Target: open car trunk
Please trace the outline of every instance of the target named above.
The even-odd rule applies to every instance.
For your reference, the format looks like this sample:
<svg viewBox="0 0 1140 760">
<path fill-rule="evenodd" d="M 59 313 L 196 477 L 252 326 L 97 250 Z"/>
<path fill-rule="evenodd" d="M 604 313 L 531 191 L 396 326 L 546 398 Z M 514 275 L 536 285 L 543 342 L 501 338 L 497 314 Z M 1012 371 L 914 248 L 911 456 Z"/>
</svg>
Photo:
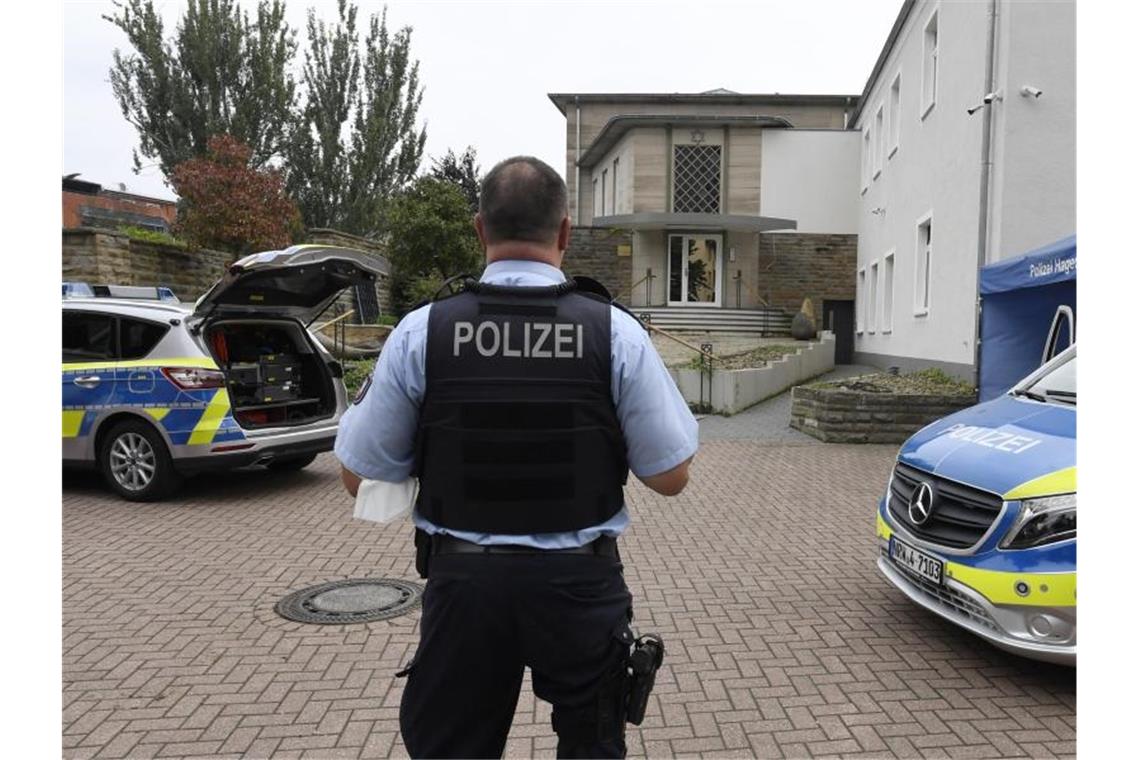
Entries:
<svg viewBox="0 0 1140 760">
<path fill-rule="evenodd" d="M 233 415 L 238 424 L 247 429 L 305 424 L 334 416 L 337 402 L 331 373 L 305 330 L 295 321 L 250 318 L 221 320 L 211 323 L 205 332 L 206 342 L 217 363 L 226 375 Z"/>
</svg>

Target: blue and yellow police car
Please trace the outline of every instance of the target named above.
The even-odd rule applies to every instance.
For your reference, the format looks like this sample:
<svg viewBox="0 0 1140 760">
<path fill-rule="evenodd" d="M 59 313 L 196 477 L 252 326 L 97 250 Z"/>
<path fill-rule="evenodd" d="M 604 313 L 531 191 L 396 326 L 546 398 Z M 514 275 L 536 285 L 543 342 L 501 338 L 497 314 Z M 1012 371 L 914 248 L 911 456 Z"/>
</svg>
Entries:
<svg viewBox="0 0 1140 760">
<path fill-rule="evenodd" d="M 341 367 L 307 328 L 347 287 L 374 282 L 385 270 L 384 262 L 363 252 L 320 245 L 305 245 L 250 255 L 231 265 L 221 280 L 193 305 L 181 304 L 168 289 L 64 283 L 63 292 L 62 429 L 64 466 L 97 466 L 110 487 L 127 500 L 155 501 L 171 493 L 186 474 L 261 463 L 275 469 L 301 469 L 333 447 L 338 421 L 347 405 Z"/>
<path fill-rule="evenodd" d="M 902 445 L 887 490 L 878 507 L 877 526 L 880 571 L 915 603 L 970 631 L 1002 649 L 1039 660 L 1075 666 L 1076 662 L 1076 348 L 1075 343 L 1024 379 L 1004 395 L 929 424 Z"/>
</svg>

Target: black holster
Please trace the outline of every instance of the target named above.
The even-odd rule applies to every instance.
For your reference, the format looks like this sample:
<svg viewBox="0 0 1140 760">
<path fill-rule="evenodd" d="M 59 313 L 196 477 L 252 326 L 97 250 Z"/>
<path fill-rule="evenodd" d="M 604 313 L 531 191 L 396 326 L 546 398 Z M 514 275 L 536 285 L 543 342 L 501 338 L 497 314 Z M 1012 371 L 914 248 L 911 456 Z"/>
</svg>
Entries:
<svg viewBox="0 0 1140 760">
<path fill-rule="evenodd" d="M 420 528 L 416 528 L 414 533 L 415 559 L 415 568 L 420 577 L 424 579 L 429 578 L 429 562 L 432 546 L 431 535 Z"/>
<path fill-rule="evenodd" d="M 626 721 L 633 725 L 640 725 L 644 719 L 649 696 L 654 686 L 656 673 L 662 664 L 665 651 L 662 639 L 655 634 L 647 634 L 638 638 L 634 643 L 628 662 L 628 700 L 626 710 Z"/>
</svg>

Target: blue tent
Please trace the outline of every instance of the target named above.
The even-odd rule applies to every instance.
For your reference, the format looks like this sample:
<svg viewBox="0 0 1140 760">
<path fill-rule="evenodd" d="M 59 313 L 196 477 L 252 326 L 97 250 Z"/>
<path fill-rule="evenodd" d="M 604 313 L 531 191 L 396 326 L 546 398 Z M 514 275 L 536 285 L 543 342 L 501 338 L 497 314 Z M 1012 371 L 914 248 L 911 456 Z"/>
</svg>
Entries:
<svg viewBox="0 0 1140 760">
<path fill-rule="evenodd" d="M 985 401 L 1001 395 L 1040 364 L 1047 335 L 1059 305 L 1068 305 L 1076 315 L 1076 238 L 1075 234 L 1016 258 L 985 266 L 980 272 L 980 291 L 982 300 L 980 365 L 979 370 L 979 399 Z M 1073 336 L 1062 336 L 1062 347 L 1073 340 Z"/>
</svg>

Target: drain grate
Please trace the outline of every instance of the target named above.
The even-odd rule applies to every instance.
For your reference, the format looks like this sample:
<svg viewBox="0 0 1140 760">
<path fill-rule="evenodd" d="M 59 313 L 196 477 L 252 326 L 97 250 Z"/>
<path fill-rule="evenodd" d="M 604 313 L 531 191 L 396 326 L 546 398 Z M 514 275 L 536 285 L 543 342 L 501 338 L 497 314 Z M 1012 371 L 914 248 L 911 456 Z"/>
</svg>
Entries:
<svg viewBox="0 0 1140 760">
<path fill-rule="evenodd" d="M 383 579 L 352 579 L 321 584 L 292 593 L 280 600 L 274 607 L 277 614 L 292 621 L 316 624 L 343 624 L 364 623 L 388 619 L 409 612 L 420 603 L 422 587 L 415 583 L 400 580 Z"/>
</svg>

